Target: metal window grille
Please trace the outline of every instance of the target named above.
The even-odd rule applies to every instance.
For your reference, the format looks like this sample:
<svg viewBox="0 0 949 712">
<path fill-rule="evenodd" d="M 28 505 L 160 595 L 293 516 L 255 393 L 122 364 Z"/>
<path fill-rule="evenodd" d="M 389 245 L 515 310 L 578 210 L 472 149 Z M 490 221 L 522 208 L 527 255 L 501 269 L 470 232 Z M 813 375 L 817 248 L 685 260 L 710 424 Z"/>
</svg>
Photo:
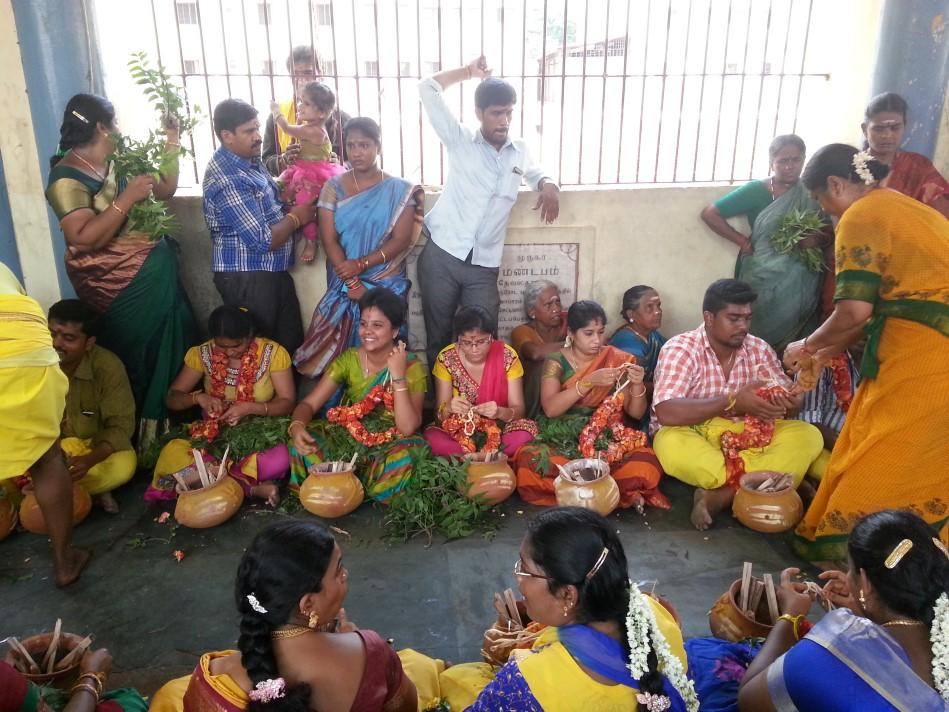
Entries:
<svg viewBox="0 0 949 712">
<path fill-rule="evenodd" d="M 197 5 L 193 2 L 178 2 L 176 5 L 176 11 L 179 24 L 197 24 Z"/>
<path fill-rule="evenodd" d="M 123 109 L 123 127 L 132 132 L 155 122 L 134 84 L 123 74 L 128 52 L 146 49 L 186 88 L 190 102 L 201 105 L 206 117 L 220 100 L 230 96 L 248 99 L 265 117 L 272 99 L 286 101 L 295 91 L 285 64 L 292 46 L 313 46 L 322 60 L 324 80 L 336 92 L 341 110 L 379 120 L 386 148 L 382 159 L 386 170 L 429 184 L 443 183 L 446 167 L 444 152 L 419 106 L 416 84 L 420 77 L 461 65 L 483 52 L 496 75 L 511 81 L 518 93 L 513 133 L 521 135 L 548 173 L 563 185 L 617 185 L 738 181 L 759 175 L 767 170 L 767 144 L 775 134 L 794 132 L 801 111 L 818 112 L 828 72 L 809 40 L 817 4 L 812 0 L 400 0 L 199 0 L 195 2 L 98 0 L 95 5 L 100 37 L 110 37 L 105 87 L 114 103 Z M 207 119 L 193 135 L 194 163 L 182 173 L 182 184 L 198 183 L 217 142 Z M 466 125 L 476 128 L 473 104 L 474 81 L 446 91 L 446 100 Z M 152 32 L 127 38 L 120 28 L 141 25 L 143 5 Z"/>
</svg>

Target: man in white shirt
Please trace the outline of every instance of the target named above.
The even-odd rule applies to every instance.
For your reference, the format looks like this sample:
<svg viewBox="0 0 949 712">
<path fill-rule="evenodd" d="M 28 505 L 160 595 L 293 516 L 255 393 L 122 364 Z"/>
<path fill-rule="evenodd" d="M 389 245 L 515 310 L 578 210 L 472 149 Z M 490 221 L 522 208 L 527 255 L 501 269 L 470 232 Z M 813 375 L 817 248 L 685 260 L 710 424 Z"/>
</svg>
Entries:
<svg viewBox="0 0 949 712">
<path fill-rule="evenodd" d="M 559 211 L 559 188 L 531 159 L 523 141 L 508 136 L 516 97 L 515 89 L 505 81 L 492 77 L 483 56 L 462 67 L 441 72 L 419 82 L 419 95 L 432 126 L 447 150 L 449 171 L 442 193 L 433 209 L 426 215 L 424 231 L 428 241 L 419 258 L 418 273 L 427 338 L 427 356 L 430 367 L 439 352 L 452 338 L 451 323 L 458 306 L 480 305 L 497 320 L 500 304 L 497 281 L 508 219 L 522 181 L 541 194 L 534 209 L 541 209 L 541 220 L 548 224 L 557 218 Z M 445 103 L 442 93 L 448 86 L 472 78 L 483 78 L 475 93 L 476 115 L 481 123 L 480 130 L 473 132 L 461 124 Z"/>
</svg>

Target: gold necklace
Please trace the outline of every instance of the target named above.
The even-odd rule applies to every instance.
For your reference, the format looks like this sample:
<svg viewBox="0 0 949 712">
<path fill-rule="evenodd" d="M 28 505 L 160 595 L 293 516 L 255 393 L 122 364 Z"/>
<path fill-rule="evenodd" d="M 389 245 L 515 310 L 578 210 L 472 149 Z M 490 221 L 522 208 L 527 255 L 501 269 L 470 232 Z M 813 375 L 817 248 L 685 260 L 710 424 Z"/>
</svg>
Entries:
<svg viewBox="0 0 949 712">
<path fill-rule="evenodd" d="M 315 632 L 315 630 L 304 626 L 291 626 L 284 629 L 275 630 L 271 632 L 271 640 L 280 640 L 294 638 L 310 632 Z"/>
<path fill-rule="evenodd" d="M 904 626 L 922 626 L 925 624 L 920 621 L 904 619 L 893 619 L 895 620 L 888 621 L 881 624 L 883 627 Z"/>
<path fill-rule="evenodd" d="M 351 170 L 351 175 L 356 189 L 356 193 L 361 192 L 356 176 L 355 170 Z M 381 169 L 377 169 L 377 173 L 372 177 L 374 178 L 382 174 Z M 366 188 L 371 187 L 370 185 Z"/>
<path fill-rule="evenodd" d="M 105 182 L 105 176 L 94 167 L 89 161 L 84 158 L 74 150 L 70 152 L 96 175 L 101 181 Z"/>
</svg>

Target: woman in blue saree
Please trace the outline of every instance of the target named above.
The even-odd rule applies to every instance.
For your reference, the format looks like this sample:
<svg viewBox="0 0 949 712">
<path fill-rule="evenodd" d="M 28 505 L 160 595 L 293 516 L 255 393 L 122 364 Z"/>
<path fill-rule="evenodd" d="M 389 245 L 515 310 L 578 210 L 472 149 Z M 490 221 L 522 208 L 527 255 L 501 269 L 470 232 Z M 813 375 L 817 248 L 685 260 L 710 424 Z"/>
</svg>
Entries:
<svg viewBox="0 0 949 712">
<path fill-rule="evenodd" d="M 782 573 L 779 601 L 783 614 L 744 677 L 738 703 L 743 712 L 797 711 L 802 712 L 829 712 L 909 710 L 916 712 L 945 712 L 949 704 L 949 553 L 922 519 L 905 511 L 887 510 L 869 515 L 856 524 L 849 538 L 850 574 L 830 570 L 820 576 L 828 581 L 823 596 L 839 608 L 832 610 L 802 638 L 802 622 L 812 603 L 802 584 L 790 583 L 797 570 L 789 568 Z"/>
<path fill-rule="evenodd" d="M 531 620 L 549 625 L 530 651 L 516 651 L 468 708 L 469 712 L 512 710 L 559 712 L 584 709 L 601 711 L 628 710 L 695 712 L 699 704 L 685 671 L 686 664 L 681 632 L 672 615 L 657 600 L 641 593 L 629 580 L 627 559 L 614 527 L 605 518 L 588 509 L 565 507 L 543 511 L 530 523 L 513 570 Z M 627 630 L 627 621 L 633 621 L 632 630 Z"/>
<path fill-rule="evenodd" d="M 421 187 L 403 179 L 387 175 L 376 164 L 381 147 L 379 127 L 372 119 L 358 117 L 348 121 L 343 131 L 346 150 L 352 169 L 327 181 L 322 190 L 318 204 L 319 235 L 327 256 L 327 290 L 315 310 L 303 344 L 294 354 L 294 364 L 301 373 L 311 378 L 320 376 L 331 363 L 347 349 L 359 345 L 357 326 L 359 312 L 358 301 L 369 289 L 383 286 L 405 300 L 411 284 L 406 276 L 405 259 L 420 235 L 424 205 L 424 192 Z"/>
<path fill-rule="evenodd" d="M 819 307 L 822 272 L 811 271 L 795 254 L 783 254 L 776 249 L 771 240 L 787 216 L 794 211 L 818 212 L 820 208 L 800 181 L 805 157 L 805 144 L 798 136 L 791 134 L 776 137 L 768 148 L 772 172 L 768 179 L 750 181 L 702 210 L 701 217 L 714 232 L 740 247 L 735 277 L 749 284 L 758 295 L 750 333 L 763 339 L 780 352 L 789 343 L 806 335 L 819 324 Z M 831 238 L 829 232 L 806 238 L 798 247 L 820 247 Z M 726 219 L 746 215 L 751 235 L 746 235 L 733 228 Z"/>
</svg>

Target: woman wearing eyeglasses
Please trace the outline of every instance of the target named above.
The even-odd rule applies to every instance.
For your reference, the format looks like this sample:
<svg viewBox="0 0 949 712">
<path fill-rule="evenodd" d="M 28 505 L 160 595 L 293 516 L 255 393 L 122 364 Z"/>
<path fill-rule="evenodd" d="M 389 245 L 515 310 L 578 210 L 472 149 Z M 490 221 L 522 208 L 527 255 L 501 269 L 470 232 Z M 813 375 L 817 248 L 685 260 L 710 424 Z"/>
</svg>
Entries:
<svg viewBox="0 0 949 712">
<path fill-rule="evenodd" d="M 425 437 L 434 455 L 447 456 L 464 454 L 463 446 L 440 425 L 451 416 L 467 417 L 471 414 L 497 421 L 502 430 L 501 449 L 510 457 L 523 445 L 531 441 L 538 431 L 534 421 L 524 418 L 525 408 L 523 384 L 524 370 L 516 350 L 494 337 L 496 326 L 487 311 L 479 306 L 465 306 L 457 312 L 452 326 L 457 340 L 443 349 L 435 361 L 433 372 L 436 395 L 436 424 L 425 430 Z"/>
<path fill-rule="evenodd" d="M 559 711 L 576 710 L 669 710 L 679 712 L 698 710 L 698 701 L 685 672 L 687 663 L 680 629 L 671 613 L 654 599 L 641 593 L 628 577 L 628 563 L 621 543 L 609 521 L 589 509 L 566 507 L 544 511 L 531 522 L 513 570 L 530 619 L 548 626 L 529 651 L 516 650 L 467 711 L 480 712 L 503 709 Z"/>
<path fill-rule="evenodd" d="M 737 188 L 703 210 L 700 217 L 717 234 L 740 248 L 734 277 L 750 284 L 758 295 L 751 332 L 780 351 L 789 343 L 811 332 L 817 325 L 822 270 L 813 272 L 796 253 L 799 249 L 824 246 L 832 241 L 832 233 L 829 229 L 819 234 L 805 237 L 789 255 L 779 253 L 771 241 L 786 217 L 794 211 L 819 212 L 820 208 L 800 182 L 806 150 L 803 140 L 792 134 L 777 136 L 769 147 L 771 175 L 765 179 L 751 181 Z M 750 229 L 750 235 L 733 228 L 726 220 L 745 215 Z"/>
</svg>

